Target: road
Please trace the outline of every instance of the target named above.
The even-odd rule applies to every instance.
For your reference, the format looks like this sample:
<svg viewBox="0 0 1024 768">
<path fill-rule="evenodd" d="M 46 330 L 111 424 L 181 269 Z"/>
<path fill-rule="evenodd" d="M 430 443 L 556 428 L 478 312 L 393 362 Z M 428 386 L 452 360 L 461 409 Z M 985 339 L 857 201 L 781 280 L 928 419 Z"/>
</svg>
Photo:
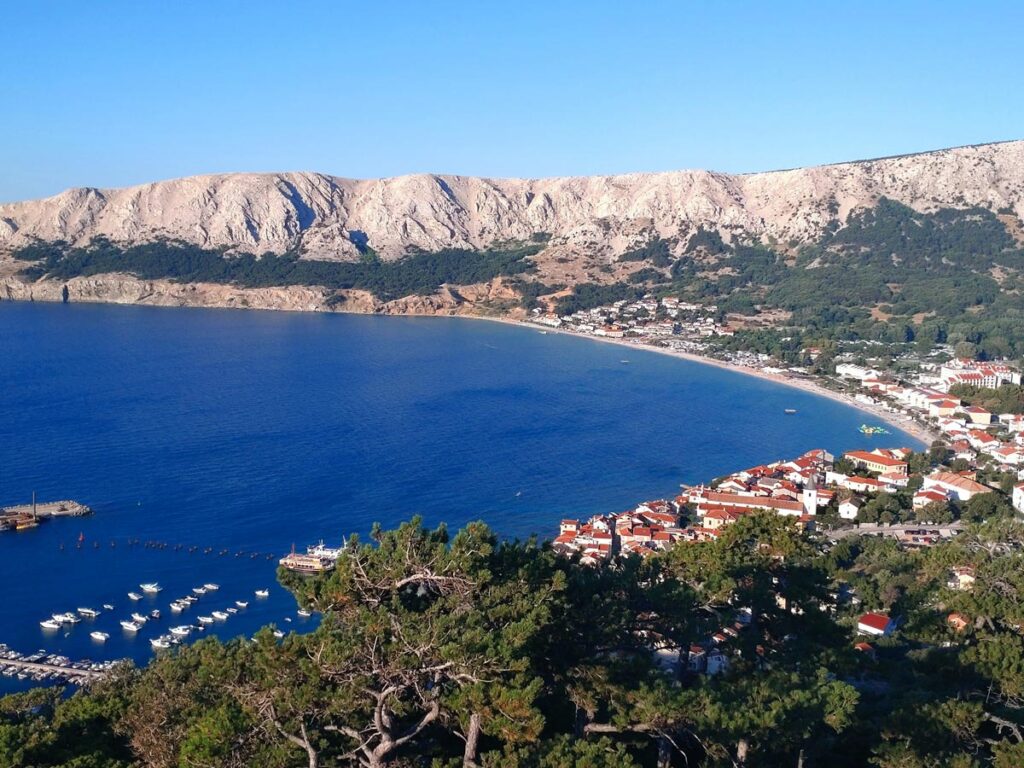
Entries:
<svg viewBox="0 0 1024 768">
<path fill-rule="evenodd" d="M 827 536 L 834 540 L 860 535 L 881 535 L 898 536 L 904 534 L 908 531 L 923 531 L 927 535 L 939 535 L 946 539 L 956 535 L 962 527 L 960 521 L 954 521 L 953 523 L 935 526 L 935 525 L 910 524 L 888 525 L 864 524 L 854 527 L 827 532 Z"/>
</svg>

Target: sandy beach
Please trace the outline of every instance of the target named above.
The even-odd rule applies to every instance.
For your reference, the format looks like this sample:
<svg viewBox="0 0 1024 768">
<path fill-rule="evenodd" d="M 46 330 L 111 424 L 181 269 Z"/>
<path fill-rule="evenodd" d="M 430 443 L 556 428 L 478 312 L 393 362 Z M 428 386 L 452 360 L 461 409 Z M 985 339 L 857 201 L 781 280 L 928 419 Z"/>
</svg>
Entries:
<svg viewBox="0 0 1024 768">
<path fill-rule="evenodd" d="M 829 389 L 812 380 L 793 378 L 691 353 L 665 348 L 630 340 L 593 336 L 508 318 L 476 315 L 459 315 L 464 317 L 491 321 L 529 329 L 538 332 L 553 333 L 596 342 L 615 345 L 632 350 L 655 353 L 716 367 L 798 389 L 833 400 L 858 409 L 891 427 L 898 429 L 916 438 L 927 448 L 934 441 L 941 438 L 940 434 L 924 427 L 915 421 L 901 418 L 882 408 L 870 405 Z"/>
</svg>

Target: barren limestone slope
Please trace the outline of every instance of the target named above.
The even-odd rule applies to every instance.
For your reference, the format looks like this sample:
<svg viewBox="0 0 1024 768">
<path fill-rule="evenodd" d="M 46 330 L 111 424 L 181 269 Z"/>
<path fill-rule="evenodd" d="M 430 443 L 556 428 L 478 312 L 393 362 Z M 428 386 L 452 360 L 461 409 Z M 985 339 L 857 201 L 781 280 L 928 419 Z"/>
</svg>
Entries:
<svg viewBox="0 0 1024 768">
<path fill-rule="evenodd" d="M 12 249 L 36 239 L 83 243 L 100 234 L 124 244 L 166 237 L 205 246 L 257 252 L 300 249 L 306 258 L 353 259 L 358 254 L 354 242 L 365 243 L 385 259 L 399 258 L 410 249 L 483 248 L 498 241 L 523 240 L 540 231 L 552 235 L 547 254 L 589 261 L 608 259 L 653 236 L 684 237 L 699 225 L 728 232 L 739 230 L 781 242 L 814 240 L 831 222 L 844 220 L 849 211 L 886 196 L 923 211 L 945 206 L 983 205 L 994 210 L 1010 208 L 1024 219 L 1024 140 L 944 150 L 893 158 L 747 175 L 733 175 L 702 171 L 528 180 L 425 175 L 359 181 L 312 173 L 203 175 L 115 190 L 73 189 L 47 199 L 0 205 L 0 250 Z"/>
</svg>

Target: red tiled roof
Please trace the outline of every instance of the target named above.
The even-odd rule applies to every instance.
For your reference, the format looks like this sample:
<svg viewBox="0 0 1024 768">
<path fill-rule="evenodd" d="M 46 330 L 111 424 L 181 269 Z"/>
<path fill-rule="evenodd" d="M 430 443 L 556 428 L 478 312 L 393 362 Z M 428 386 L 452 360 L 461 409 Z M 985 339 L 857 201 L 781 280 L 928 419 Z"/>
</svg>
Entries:
<svg viewBox="0 0 1024 768">
<path fill-rule="evenodd" d="M 858 620 L 858 624 L 870 627 L 879 631 L 884 631 L 889 626 L 890 620 L 888 615 L 873 612 L 862 615 Z"/>
</svg>

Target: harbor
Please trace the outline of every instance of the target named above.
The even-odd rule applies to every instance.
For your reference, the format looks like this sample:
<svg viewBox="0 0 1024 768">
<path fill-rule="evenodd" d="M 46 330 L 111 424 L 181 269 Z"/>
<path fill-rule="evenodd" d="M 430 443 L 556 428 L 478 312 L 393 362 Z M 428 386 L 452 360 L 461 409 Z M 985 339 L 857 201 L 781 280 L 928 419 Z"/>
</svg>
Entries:
<svg viewBox="0 0 1024 768">
<path fill-rule="evenodd" d="M 0 643 L 0 675 L 16 678 L 20 680 L 30 680 L 36 683 L 68 683 L 81 686 L 103 679 L 120 661 L 116 660 L 102 662 L 80 661 L 72 661 L 66 657 L 55 654 L 49 654 L 44 650 L 26 656 Z"/>
<path fill-rule="evenodd" d="M 45 502 L 35 502 L 34 493 L 32 503 L 11 506 L 0 508 L 0 531 L 22 531 L 37 527 L 40 522 L 54 518 L 65 517 L 82 517 L 92 514 L 91 508 L 84 504 L 73 500 L 64 500 Z"/>
</svg>

